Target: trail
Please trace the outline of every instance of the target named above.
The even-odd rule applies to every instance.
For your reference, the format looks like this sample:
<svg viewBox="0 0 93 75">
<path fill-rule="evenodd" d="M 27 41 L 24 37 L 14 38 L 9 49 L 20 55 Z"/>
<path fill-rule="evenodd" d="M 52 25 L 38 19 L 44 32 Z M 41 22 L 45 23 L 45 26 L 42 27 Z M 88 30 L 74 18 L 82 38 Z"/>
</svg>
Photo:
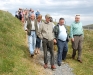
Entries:
<svg viewBox="0 0 93 75">
<path fill-rule="evenodd" d="M 73 74 L 72 70 L 73 71 L 73 69 L 68 65 L 68 63 L 62 62 L 62 65 L 60 67 L 57 65 L 57 52 L 54 52 L 54 56 L 55 56 L 55 66 L 56 66 L 56 69 L 53 71 L 53 70 L 51 70 L 51 65 L 50 65 L 50 55 L 48 51 L 48 60 L 49 62 L 48 62 L 48 68 L 47 69 L 43 69 L 44 72 L 44 74 L 41 74 L 41 75 L 75 75 L 75 74 Z M 36 62 L 38 64 L 43 67 L 44 64 L 44 60 L 43 57 L 44 55 L 43 55 L 43 50 L 41 49 L 40 54 L 37 55 L 35 55 L 35 57 L 33 58 L 34 62 Z M 29 41 L 27 41 L 27 35 L 26 35 L 26 44 L 28 44 L 27 42 Z M 27 34 L 27 33 L 26 33 Z"/>
<path fill-rule="evenodd" d="M 50 59 L 50 55 L 48 51 L 48 57 L 49 63 L 48 64 L 48 68 L 44 70 L 46 72 L 45 75 L 76 75 L 72 73 L 74 72 L 71 72 L 74 70 L 67 64 L 69 63 L 62 62 L 62 65 L 60 67 L 58 66 L 56 61 L 57 59 L 57 52 L 55 52 L 55 64 L 56 68 L 53 72 L 53 70 L 51 70 Z M 38 55 L 37 56 L 37 60 L 36 60 L 38 63 L 39 64 L 43 67 L 44 63 L 43 58 L 43 51 L 40 51 L 42 52 Z"/>
</svg>

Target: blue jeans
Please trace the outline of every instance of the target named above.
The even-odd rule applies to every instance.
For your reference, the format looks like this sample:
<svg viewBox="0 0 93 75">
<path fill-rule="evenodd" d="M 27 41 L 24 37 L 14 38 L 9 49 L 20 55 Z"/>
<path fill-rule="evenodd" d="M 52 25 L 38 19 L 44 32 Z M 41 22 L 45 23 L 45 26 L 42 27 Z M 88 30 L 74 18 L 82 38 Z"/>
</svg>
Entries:
<svg viewBox="0 0 93 75">
<path fill-rule="evenodd" d="M 57 62 L 59 63 L 63 62 L 61 61 L 63 60 L 67 57 L 66 56 L 68 49 L 68 45 L 67 41 L 63 41 L 59 40 L 57 42 L 58 49 L 58 53 Z"/>
<path fill-rule="evenodd" d="M 36 43 L 36 32 L 35 31 L 31 31 L 31 35 L 29 36 L 28 37 L 28 42 L 30 54 L 34 54 L 35 47 Z"/>
<path fill-rule="evenodd" d="M 40 48 L 41 43 L 41 39 L 37 36 L 36 41 L 36 48 Z"/>
</svg>

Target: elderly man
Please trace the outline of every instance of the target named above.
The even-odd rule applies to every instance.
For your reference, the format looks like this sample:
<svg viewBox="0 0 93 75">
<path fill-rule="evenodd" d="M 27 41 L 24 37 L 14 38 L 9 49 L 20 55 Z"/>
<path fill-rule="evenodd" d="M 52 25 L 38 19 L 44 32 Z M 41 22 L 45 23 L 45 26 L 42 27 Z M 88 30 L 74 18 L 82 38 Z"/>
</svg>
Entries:
<svg viewBox="0 0 93 75">
<path fill-rule="evenodd" d="M 49 49 L 51 56 L 51 62 L 50 60 L 51 64 L 51 69 L 56 69 L 56 67 L 54 65 L 54 57 L 53 44 L 54 35 L 53 32 L 53 27 L 51 22 L 50 21 L 50 15 L 48 14 L 46 15 L 45 16 L 45 22 L 41 24 L 38 32 L 38 36 L 44 41 L 42 41 L 43 43 L 44 57 L 44 64 L 45 62 L 44 68 L 47 68 L 48 67 L 47 63 L 48 65 L 47 52 L 47 47 L 48 45 Z"/>
<path fill-rule="evenodd" d="M 36 43 L 36 36 L 37 24 L 35 19 L 35 15 L 33 14 L 31 14 L 31 17 L 27 20 L 25 25 L 25 29 L 27 32 L 28 36 L 28 40 L 29 48 L 31 56 L 32 58 L 34 56 L 34 52 Z"/>
<path fill-rule="evenodd" d="M 72 43 L 73 52 L 72 57 L 74 60 L 76 53 L 77 49 L 78 51 L 78 56 L 77 60 L 81 63 L 82 63 L 81 57 L 82 51 L 82 46 L 83 38 L 84 34 L 82 24 L 80 21 L 80 15 L 76 15 L 75 17 L 75 21 L 73 22 L 71 26 L 70 35 Z"/>
<path fill-rule="evenodd" d="M 58 25 L 55 26 L 53 31 L 54 31 L 56 39 L 55 38 L 55 43 L 57 43 L 58 49 L 58 55 L 57 60 L 58 66 L 61 66 L 62 59 L 63 61 L 66 57 L 66 56 L 68 49 L 68 45 L 67 41 L 68 43 L 67 38 L 67 32 L 64 22 L 65 22 L 64 18 L 60 18 L 59 21 Z"/>
</svg>

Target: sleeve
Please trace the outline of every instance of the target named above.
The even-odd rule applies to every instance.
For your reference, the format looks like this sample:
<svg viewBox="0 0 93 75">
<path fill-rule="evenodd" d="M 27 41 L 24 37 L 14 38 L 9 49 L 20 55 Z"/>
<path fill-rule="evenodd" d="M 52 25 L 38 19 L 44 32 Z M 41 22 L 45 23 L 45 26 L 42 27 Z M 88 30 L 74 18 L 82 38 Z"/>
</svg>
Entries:
<svg viewBox="0 0 93 75">
<path fill-rule="evenodd" d="M 73 23 L 70 28 L 70 37 L 73 38 Z"/>
<path fill-rule="evenodd" d="M 43 24 L 41 24 L 38 30 L 37 34 L 40 39 L 43 39 L 42 30 L 43 32 Z"/>
<path fill-rule="evenodd" d="M 84 33 L 83 26 L 82 27 L 83 36 L 84 38 Z"/>
<path fill-rule="evenodd" d="M 24 24 L 24 30 L 27 30 L 27 20 Z"/>
<path fill-rule="evenodd" d="M 53 31 L 54 37 L 56 40 L 58 35 L 57 32 L 57 26 L 54 26 Z"/>
</svg>

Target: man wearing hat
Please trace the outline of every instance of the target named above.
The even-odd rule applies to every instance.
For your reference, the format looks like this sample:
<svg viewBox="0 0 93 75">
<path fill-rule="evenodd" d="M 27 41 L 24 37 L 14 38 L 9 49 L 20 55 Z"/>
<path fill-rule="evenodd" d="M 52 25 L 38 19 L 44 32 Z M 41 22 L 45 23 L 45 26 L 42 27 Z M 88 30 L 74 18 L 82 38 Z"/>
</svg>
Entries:
<svg viewBox="0 0 93 75">
<path fill-rule="evenodd" d="M 47 14 L 45 16 L 45 22 L 43 22 L 40 26 L 38 33 L 38 35 L 42 40 L 43 44 L 44 56 L 44 61 L 45 65 L 44 63 L 44 68 L 47 68 L 48 67 L 48 63 L 47 52 L 47 47 L 49 47 L 49 51 L 51 55 L 51 62 L 50 60 L 51 64 L 51 69 L 56 69 L 56 67 L 54 65 L 54 57 L 53 44 L 54 35 L 53 30 L 53 26 L 51 22 L 50 21 L 50 16 L 51 15 Z"/>
<path fill-rule="evenodd" d="M 84 34 L 82 24 L 80 21 L 80 15 L 76 15 L 75 17 L 75 21 L 71 24 L 70 34 L 72 45 L 73 50 L 72 57 L 74 59 L 75 59 L 76 53 L 77 50 L 78 52 L 78 56 L 77 60 L 81 63 L 82 63 L 81 57 L 82 51 L 82 46 L 83 38 Z"/>
</svg>

